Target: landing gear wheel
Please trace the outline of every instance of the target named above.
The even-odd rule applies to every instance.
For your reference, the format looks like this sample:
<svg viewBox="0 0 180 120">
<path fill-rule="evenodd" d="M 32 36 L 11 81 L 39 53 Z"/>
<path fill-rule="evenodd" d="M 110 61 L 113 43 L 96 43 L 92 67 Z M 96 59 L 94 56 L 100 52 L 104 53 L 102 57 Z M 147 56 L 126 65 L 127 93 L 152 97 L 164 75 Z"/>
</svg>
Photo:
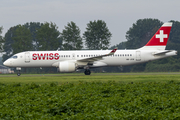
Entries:
<svg viewBox="0 0 180 120">
<path fill-rule="evenodd" d="M 22 75 L 21 74 L 19 69 L 17 75 L 18 76 Z"/>
<path fill-rule="evenodd" d="M 17 76 L 20 76 L 21 74 L 22 73 L 17 73 Z"/>
<path fill-rule="evenodd" d="M 90 75 L 91 73 L 91 71 L 89 70 L 85 70 L 84 74 L 86 75 Z"/>
</svg>

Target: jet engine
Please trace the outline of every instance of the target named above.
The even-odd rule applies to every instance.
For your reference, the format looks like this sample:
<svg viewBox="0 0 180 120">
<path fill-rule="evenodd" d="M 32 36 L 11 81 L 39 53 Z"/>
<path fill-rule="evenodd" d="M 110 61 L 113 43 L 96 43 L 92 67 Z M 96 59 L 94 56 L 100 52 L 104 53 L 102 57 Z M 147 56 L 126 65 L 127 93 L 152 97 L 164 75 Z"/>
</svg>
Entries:
<svg viewBox="0 0 180 120">
<path fill-rule="evenodd" d="M 76 69 L 76 64 L 74 62 L 70 62 L 66 61 L 64 62 L 59 62 L 59 71 L 62 72 L 74 72 Z"/>
</svg>

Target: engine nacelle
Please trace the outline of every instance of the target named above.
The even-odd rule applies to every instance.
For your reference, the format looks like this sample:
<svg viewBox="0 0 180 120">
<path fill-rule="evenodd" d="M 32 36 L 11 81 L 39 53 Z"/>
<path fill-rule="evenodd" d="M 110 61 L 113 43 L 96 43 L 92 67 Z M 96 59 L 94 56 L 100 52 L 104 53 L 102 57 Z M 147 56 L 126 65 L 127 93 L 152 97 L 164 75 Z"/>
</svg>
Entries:
<svg viewBox="0 0 180 120">
<path fill-rule="evenodd" d="M 59 62 L 59 71 L 62 72 L 74 72 L 76 69 L 76 64 L 72 62 L 64 61 L 66 62 Z"/>
</svg>

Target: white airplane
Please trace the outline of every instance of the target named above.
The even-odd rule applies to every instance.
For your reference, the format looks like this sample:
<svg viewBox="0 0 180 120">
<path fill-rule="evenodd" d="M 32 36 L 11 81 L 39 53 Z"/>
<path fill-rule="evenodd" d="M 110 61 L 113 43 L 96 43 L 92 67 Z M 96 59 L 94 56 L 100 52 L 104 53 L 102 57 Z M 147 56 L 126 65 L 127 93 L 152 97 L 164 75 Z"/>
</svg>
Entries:
<svg viewBox="0 0 180 120">
<path fill-rule="evenodd" d="M 6 66 L 12 67 L 16 67 L 18 71 L 17 75 L 20 76 L 20 72 L 21 68 L 26 67 L 56 67 L 58 68 L 60 72 L 67 72 L 65 73 L 77 71 L 75 70 L 80 69 L 85 69 L 85 75 L 90 75 L 91 73 L 90 68 L 93 68 L 109 66 L 124 66 L 137 64 L 146 62 L 172 56 L 177 55 L 177 51 L 173 50 L 165 50 L 166 45 L 168 40 L 172 25 L 171 21 L 170 22 L 164 23 L 161 27 L 149 41 L 146 45 L 141 48 L 132 50 L 117 50 L 117 48 L 113 49 L 112 51 L 106 50 L 90 50 L 68 51 L 29 51 L 18 53 L 13 56 L 5 61 L 3 64 Z"/>
</svg>

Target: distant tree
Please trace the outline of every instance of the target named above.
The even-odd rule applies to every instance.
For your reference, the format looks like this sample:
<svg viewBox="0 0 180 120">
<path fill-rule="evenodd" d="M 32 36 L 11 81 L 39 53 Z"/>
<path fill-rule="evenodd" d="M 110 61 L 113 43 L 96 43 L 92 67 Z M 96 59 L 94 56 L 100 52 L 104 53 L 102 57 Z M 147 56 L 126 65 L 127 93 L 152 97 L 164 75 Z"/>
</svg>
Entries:
<svg viewBox="0 0 180 120">
<path fill-rule="evenodd" d="M 113 49 L 117 47 L 119 49 L 126 49 L 126 42 L 122 42 L 118 44 L 111 47 L 110 49 Z"/>
<path fill-rule="evenodd" d="M 33 47 L 32 44 L 32 38 L 31 33 L 29 29 L 22 25 L 18 25 L 18 26 L 15 31 L 14 37 L 12 38 L 14 42 L 13 42 L 12 46 L 13 50 L 13 54 L 14 54 L 25 51 L 31 51 Z"/>
<path fill-rule="evenodd" d="M 84 32 L 83 37 L 85 40 L 85 45 L 86 45 L 88 49 L 93 50 L 98 49 L 96 50 L 101 49 L 108 49 L 108 48 L 110 44 L 110 40 L 112 35 L 107 26 L 105 22 L 101 20 L 99 20 L 92 22 L 91 20 L 90 23 L 87 24 L 87 27 L 85 33 Z"/>
<path fill-rule="evenodd" d="M 13 26 L 15 27 L 11 27 L 7 32 L 5 35 L 4 39 L 5 41 L 3 47 L 5 54 L 3 54 L 3 61 L 4 61 L 13 55 L 13 50 L 12 46 L 14 42 L 12 38 L 15 37 L 15 30 L 16 30 L 18 26 Z"/>
<path fill-rule="evenodd" d="M 0 27 L 0 52 L 4 51 L 3 50 L 3 47 L 4 39 L 1 35 L 2 33 L 3 27 Z"/>
<path fill-rule="evenodd" d="M 147 19 L 141 19 L 137 20 L 137 22 L 133 24 L 133 25 L 126 33 L 127 42 L 126 43 L 126 48 L 129 49 L 136 49 L 141 47 L 145 45 L 157 31 L 161 26 L 163 23 L 157 19 L 153 19 L 149 18 Z"/>
<path fill-rule="evenodd" d="M 175 21 L 171 20 L 172 23 L 173 21 L 173 23 L 170 34 L 166 49 L 171 49 L 180 50 L 180 46 L 179 48 L 180 44 L 180 22 L 179 21 Z"/>
<path fill-rule="evenodd" d="M 37 31 L 36 33 L 37 29 L 40 29 L 43 24 L 44 23 L 36 22 L 29 22 L 31 23 L 27 23 L 23 25 L 30 30 L 32 38 L 33 44 L 33 50 L 37 51 L 38 49 L 37 35 Z"/>
<path fill-rule="evenodd" d="M 82 39 L 80 35 L 80 30 L 78 26 L 75 26 L 77 25 L 73 22 L 71 22 L 67 24 L 68 25 L 64 27 L 66 28 L 62 31 L 61 36 L 61 37 L 63 41 L 63 49 L 66 50 L 81 50 L 83 48 L 83 44 Z"/>
<path fill-rule="evenodd" d="M 4 43 L 3 47 L 4 51 L 6 54 L 3 55 L 3 61 L 4 61 L 10 57 L 14 54 L 14 51 L 12 46 L 14 42 L 13 39 L 13 38 L 18 36 L 15 35 L 16 28 L 17 29 L 19 26 L 18 24 L 17 26 L 11 27 L 7 32 L 5 35 L 4 39 Z M 20 26 L 24 26 L 25 27 L 24 29 L 26 28 L 30 30 L 32 38 L 31 37 L 32 41 L 31 45 L 33 45 L 33 49 L 30 50 L 38 50 L 37 45 L 36 34 L 36 30 L 43 24 L 37 23 L 29 22 L 31 23 L 27 23 L 23 25 L 20 25 Z"/>
<path fill-rule="evenodd" d="M 57 28 L 56 24 L 45 22 L 47 23 L 45 23 L 40 27 L 42 28 L 37 29 L 37 39 L 38 49 L 41 50 L 58 50 L 56 49 L 61 48 L 62 42 L 61 38 L 60 37 L 60 32 L 58 30 L 58 26 Z"/>
<path fill-rule="evenodd" d="M 29 51 L 33 50 L 33 46 L 32 44 L 33 40 L 32 42 L 32 37 L 31 33 L 29 29 L 23 25 L 18 25 L 15 31 L 14 32 L 14 36 L 12 38 L 13 42 L 12 44 L 13 54 L 19 53 L 20 52 Z M 24 71 L 26 74 L 27 70 L 26 67 L 25 69 L 21 70 Z"/>
</svg>

